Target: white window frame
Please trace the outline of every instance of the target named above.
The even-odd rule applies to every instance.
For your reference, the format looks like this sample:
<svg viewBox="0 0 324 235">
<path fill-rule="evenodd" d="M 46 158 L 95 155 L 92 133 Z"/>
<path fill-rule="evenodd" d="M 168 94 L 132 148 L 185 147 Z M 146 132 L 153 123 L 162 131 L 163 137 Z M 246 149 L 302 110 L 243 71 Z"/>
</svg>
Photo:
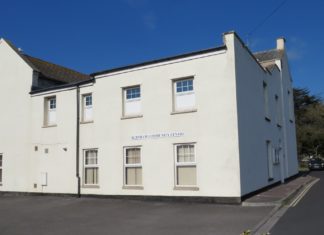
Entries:
<svg viewBox="0 0 324 235">
<path fill-rule="evenodd" d="M 90 149 L 84 149 L 83 152 L 83 184 L 85 186 L 99 186 L 99 164 L 98 149 L 96 148 L 92 148 Z M 97 183 L 91 184 L 86 182 L 86 175 L 85 173 L 87 168 L 96 168 L 97 170 Z M 96 151 L 97 155 L 96 154 L 97 160 L 97 164 L 87 164 L 86 166 L 86 152 L 88 152 L 89 151 Z"/>
<path fill-rule="evenodd" d="M 86 93 L 88 94 L 83 94 L 82 97 L 82 122 L 92 122 L 93 120 L 93 97 L 92 93 Z M 87 108 L 91 108 L 92 110 L 92 118 L 90 119 L 86 119 L 86 115 L 85 114 Z M 87 97 L 91 97 L 91 105 L 87 105 L 87 101 L 86 99 Z"/>
<path fill-rule="evenodd" d="M 137 85 L 136 85 L 125 87 L 122 88 L 123 104 L 122 117 L 131 117 L 136 116 L 134 117 L 141 116 L 142 116 L 142 104 L 140 104 L 141 108 L 141 110 L 137 113 L 131 114 L 127 114 L 126 111 L 126 103 L 137 102 L 141 102 L 142 100 L 142 88 L 140 84 L 139 84 Z M 127 91 L 129 90 L 136 89 L 139 88 L 139 97 L 129 98 L 127 98 Z"/>
<path fill-rule="evenodd" d="M 142 157 L 142 146 L 127 146 L 123 148 L 123 157 L 124 161 L 123 174 L 124 175 L 123 180 L 123 185 L 126 187 L 133 187 L 131 186 L 139 187 L 137 186 L 142 187 L 143 185 L 143 174 Z M 142 170 L 142 184 L 127 184 L 127 175 L 126 177 L 127 169 L 129 168 L 141 168 Z M 126 155 L 126 151 L 129 149 L 139 149 L 140 151 L 140 163 L 133 163 L 129 164 L 125 163 L 127 162 Z"/>
<path fill-rule="evenodd" d="M 57 114 L 56 116 L 57 110 L 57 97 L 55 96 L 51 96 L 49 97 L 45 97 L 44 100 L 44 126 L 48 127 L 51 126 L 56 126 L 57 120 Z M 49 114 L 51 111 L 55 111 L 55 122 L 51 123 L 49 121 Z M 53 109 L 51 102 L 51 100 L 55 100 L 55 106 Z"/>
<path fill-rule="evenodd" d="M 174 79 L 172 79 L 172 92 L 173 96 L 172 103 L 173 101 L 172 108 L 174 113 L 196 111 L 196 97 L 195 98 L 195 102 L 193 106 L 191 107 L 186 108 L 182 109 L 181 108 L 177 108 L 177 96 L 187 95 L 192 94 L 196 96 L 195 88 L 195 81 L 194 76 L 189 76 L 187 77 L 180 78 Z M 177 91 L 177 84 L 178 82 L 182 82 L 184 81 L 192 81 L 192 90 L 184 91 Z M 189 85 L 188 86 L 189 88 Z"/>
<path fill-rule="evenodd" d="M 2 185 L 3 181 L 3 155 L 4 154 L 0 153 L 0 164 L 1 162 L 0 167 L 0 171 L 1 169 L 0 174 L 0 185 Z"/>
<path fill-rule="evenodd" d="M 196 148 L 196 143 L 194 142 L 191 142 L 187 143 L 180 143 L 174 144 L 174 167 L 175 165 L 174 172 L 174 181 L 175 187 L 179 187 L 184 188 L 188 187 L 189 188 L 193 188 L 191 187 L 197 188 L 198 174 L 197 167 Z M 194 185 L 182 185 L 178 184 L 178 170 L 177 172 L 178 167 L 182 167 L 191 166 L 195 166 L 196 170 L 196 184 Z M 179 146 L 183 146 L 186 145 L 193 145 L 194 147 L 194 161 L 192 162 L 178 162 L 177 149 Z"/>
</svg>

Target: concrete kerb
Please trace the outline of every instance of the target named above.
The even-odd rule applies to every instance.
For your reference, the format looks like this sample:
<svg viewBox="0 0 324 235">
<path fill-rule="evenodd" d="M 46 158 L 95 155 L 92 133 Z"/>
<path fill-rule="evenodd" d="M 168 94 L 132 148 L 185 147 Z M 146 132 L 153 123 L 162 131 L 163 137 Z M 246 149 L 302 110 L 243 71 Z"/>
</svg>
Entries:
<svg viewBox="0 0 324 235">
<path fill-rule="evenodd" d="M 275 206 L 271 212 L 261 221 L 251 230 L 251 234 L 252 234 L 256 235 L 261 233 L 259 232 L 265 228 L 263 227 L 268 227 L 270 231 L 271 228 L 279 218 L 276 218 L 276 221 L 272 222 L 270 221 L 273 220 L 273 217 L 277 217 L 279 216 L 275 216 L 280 213 L 282 215 L 281 216 L 286 212 L 289 207 L 290 203 L 294 201 L 294 199 L 304 192 L 304 190 L 313 186 L 320 179 L 316 178 L 313 178 L 299 186 L 298 188 L 282 199 L 272 203 L 272 205 L 269 203 L 254 203 L 257 204 L 263 204 L 269 206 Z M 282 211 L 281 213 L 279 212 Z M 266 225 L 269 224 L 271 225 Z"/>
</svg>

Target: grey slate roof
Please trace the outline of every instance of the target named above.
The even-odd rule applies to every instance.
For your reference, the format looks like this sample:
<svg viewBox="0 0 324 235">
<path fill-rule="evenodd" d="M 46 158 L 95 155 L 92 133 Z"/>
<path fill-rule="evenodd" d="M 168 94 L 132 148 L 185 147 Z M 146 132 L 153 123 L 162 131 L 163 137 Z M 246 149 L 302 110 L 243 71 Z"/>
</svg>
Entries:
<svg viewBox="0 0 324 235">
<path fill-rule="evenodd" d="M 254 53 L 255 58 L 260 62 L 268 61 L 273 60 L 280 60 L 282 57 L 284 53 L 284 51 L 282 50 L 274 49 L 266 51 L 260 52 L 258 52 Z"/>
<path fill-rule="evenodd" d="M 9 40 L 5 40 L 8 44 L 26 63 L 35 71 L 39 72 L 41 76 L 47 79 L 57 81 L 63 83 L 72 83 L 85 81 L 91 79 L 91 76 L 76 71 L 59 65 L 42 60 L 28 55 L 24 54 L 15 47 Z"/>
<path fill-rule="evenodd" d="M 83 74 L 71 69 L 55 64 L 46 61 L 27 55 L 23 54 L 22 57 L 24 57 L 40 72 L 42 76 L 48 79 L 57 81 L 65 83 L 70 83 L 79 82 L 83 81 L 88 80 L 91 78 L 89 75 Z"/>
</svg>

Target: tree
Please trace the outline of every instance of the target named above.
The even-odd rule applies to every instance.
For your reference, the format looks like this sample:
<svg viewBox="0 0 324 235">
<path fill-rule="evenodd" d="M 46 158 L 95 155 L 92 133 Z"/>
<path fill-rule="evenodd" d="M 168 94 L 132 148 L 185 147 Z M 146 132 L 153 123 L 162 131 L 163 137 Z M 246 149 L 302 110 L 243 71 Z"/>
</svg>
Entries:
<svg viewBox="0 0 324 235">
<path fill-rule="evenodd" d="M 324 157 L 324 106 L 321 97 L 314 95 L 310 94 L 310 90 L 303 88 L 295 88 L 294 91 L 295 113 L 296 120 L 297 142 L 298 153 L 299 157 L 305 156 L 305 155 L 309 156 L 313 155 L 318 157 L 320 155 Z"/>
</svg>

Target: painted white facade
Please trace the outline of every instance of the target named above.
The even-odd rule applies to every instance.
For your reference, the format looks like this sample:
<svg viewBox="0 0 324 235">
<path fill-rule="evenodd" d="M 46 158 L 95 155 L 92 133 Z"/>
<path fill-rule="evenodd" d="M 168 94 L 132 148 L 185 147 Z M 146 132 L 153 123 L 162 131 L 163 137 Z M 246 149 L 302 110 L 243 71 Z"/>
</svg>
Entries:
<svg viewBox="0 0 324 235">
<path fill-rule="evenodd" d="M 114 195 L 173 196 L 238 198 L 264 187 L 297 174 L 297 160 L 294 117 L 289 112 L 292 96 L 292 87 L 286 55 L 280 60 L 274 62 L 279 65 L 270 71 L 260 64 L 243 44 L 235 33 L 225 33 L 224 38 L 225 47 L 190 55 L 97 74 L 94 81 L 80 86 L 80 158 L 81 194 Z M 5 111 L 0 116 L 0 152 L 3 156 L 3 173 L 0 191 L 7 191 L 55 193 L 77 193 L 76 163 L 77 123 L 77 91 L 76 86 L 46 90 L 29 94 L 33 81 L 33 69 L 2 39 L 0 45 L 0 104 Z M 185 186 L 177 185 L 176 144 L 189 144 L 194 146 L 194 161 L 189 163 L 195 167 L 195 185 Z M 140 148 L 141 161 L 136 166 L 141 168 L 141 185 L 125 186 L 125 152 L 128 147 Z M 97 149 L 97 157 L 98 185 L 85 185 L 84 158 L 87 149 Z M 56 97 L 55 125 L 46 126 L 46 103 L 49 97 Z M 270 162 L 274 173 L 269 181 L 269 159 L 267 158 L 266 141 L 270 141 L 274 150 L 280 150 L 279 162 Z M 192 79 L 193 89 L 178 95 L 174 82 L 184 78 Z M 268 84 L 270 121 L 265 120 L 263 96 L 263 81 Z M 140 98 L 127 99 L 126 89 L 140 86 Z M 82 96 L 92 94 L 91 110 L 83 110 L 84 102 Z M 274 117 L 279 107 L 282 114 L 282 122 L 279 128 Z M 275 95 L 280 102 L 280 106 L 275 107 Z M 180 170 L 188 170 L 187 175 L 193 170 L 188 168 Z M 288 100 L 288 90 L 291 94 Z"/>
</svg>

